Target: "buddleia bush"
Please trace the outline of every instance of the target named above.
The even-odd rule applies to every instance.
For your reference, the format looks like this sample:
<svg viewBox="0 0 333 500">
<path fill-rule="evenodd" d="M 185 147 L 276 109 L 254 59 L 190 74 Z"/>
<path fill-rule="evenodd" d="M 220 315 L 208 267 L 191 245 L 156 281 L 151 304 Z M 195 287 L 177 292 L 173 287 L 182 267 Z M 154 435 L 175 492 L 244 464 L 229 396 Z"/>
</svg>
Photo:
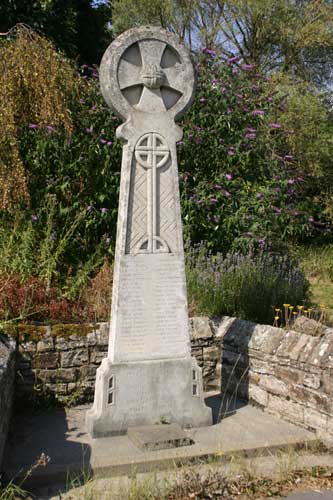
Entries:
<svg viewBox="0 0 333 500">
<path fill-rule="evenodd" d="M 219 251 L 247 251 L 250 247 L 280 249 L 287 244 L 306 241 L 321 234 L 329 238 L 333 234 L 324 194 L 329 192 L 333 185 L 325 172 L 332 169 L 333 142 L 328 140 L 329 126 L 329 116 L 318 96 L 311 94 L 311 89 L 295 85 L 299 92 L 298 101 L 292 87 L 276 78 L 267 77 L 251 64 L 242 64 L 234 57 L 222 61 L 211 50 L 205 49 L 197 62 L 198 86 L 194 103 L 184 118 L 184 138 L 178 144 L 181 175 L 181 195 L 186 236 L 195 244 L 204 239 L 212 250 Z M 301 100 L 302 106 L 296 106 Z"/>
</svg>

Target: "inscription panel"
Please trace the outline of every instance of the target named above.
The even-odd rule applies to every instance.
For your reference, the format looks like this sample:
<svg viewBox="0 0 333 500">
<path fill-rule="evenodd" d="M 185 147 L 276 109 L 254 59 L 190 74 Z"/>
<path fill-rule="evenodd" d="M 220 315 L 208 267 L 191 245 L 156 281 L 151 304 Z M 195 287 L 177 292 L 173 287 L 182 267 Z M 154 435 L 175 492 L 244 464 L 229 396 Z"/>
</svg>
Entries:
<svg viewBox="0 0 333 500">
<path fill-rule="evenodd" d="M 189 356 L 189 342 L 185 278 L 182 255 L 177 254 L 155 254 L 153 259 L 148 255 L 126 255 L 121 258 L 120 279 L 120 285 L 117 308 L 117 315 L 118 319 L 114 361 L 124 361 L 147 360 L 169 358 L 178 358 Z"/>
</svg>

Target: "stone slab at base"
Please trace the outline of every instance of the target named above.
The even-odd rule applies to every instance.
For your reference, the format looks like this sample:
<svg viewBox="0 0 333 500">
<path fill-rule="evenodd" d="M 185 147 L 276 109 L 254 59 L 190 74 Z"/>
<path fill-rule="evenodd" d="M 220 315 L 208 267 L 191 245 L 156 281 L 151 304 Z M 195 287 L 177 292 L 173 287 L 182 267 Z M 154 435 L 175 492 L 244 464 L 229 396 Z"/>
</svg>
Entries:
<svg viewBox="0 0 333 500">
<path fill-rule="evenodd" d="M 171 424 L 169 425 L 158 425 L 134 427 L 129 428 L 127 434 L 130 440 L 138 447 L 143 450 L 151 451 L 163 449 L 175 448 L 183 446 L 188 446 L 194 444 L 194 442 L 192 438 L 182 430 L 180 426 L 176 424 Z"/>
<path fill-rule="evenodd" d="M 109 358 L 105 358 L 97 371 L 94 403 L 92 408 L 87 412 L 86 421 L 87 430 L 93 438 L 127 433 L 129 427 L 159 424 L 164 422 L 175 423 L 184 428 L 207 426 L 212 425 L 212 410 L 205 405 L 202 392 L 202 374 L 196 360 L 192 358 L 121 363 L 112 363 Z"/>
</svg>

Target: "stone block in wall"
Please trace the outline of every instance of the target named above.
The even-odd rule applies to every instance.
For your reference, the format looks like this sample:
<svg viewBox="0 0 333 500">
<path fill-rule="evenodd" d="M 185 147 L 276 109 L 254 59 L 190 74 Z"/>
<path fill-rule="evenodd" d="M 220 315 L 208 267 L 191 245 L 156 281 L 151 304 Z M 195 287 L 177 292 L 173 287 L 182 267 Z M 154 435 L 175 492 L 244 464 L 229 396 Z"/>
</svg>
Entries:
<svg viewBox="0 0 333 500">
<path fill-rule="evenodd" d="M 322 374 L 322 384 L 324 392 L 332 395 L 332 399 L 333 397 L 333 369 L 326 369 L 328 370 L 324 370 Z"/>
<path fill-rule="evenodd" d="M 310 373 L 305 373 L 303 379 L 303 384 L 307 387 L 315 389 L 319 389 L 321 384 L 321 378 L 320 374 Z"/>
<path fill-rule="evenodd" d="M 0 338 L 0 471 L 1 469 L 4 450 L 11 417 L 13 397 L 14 393 L 15 365 L 15 343 L 5 338 Z"/>
<path fill-rule="evenodd" d="M 89 359 L 89 354 L 87 349 L 75 349 L 67 351 L 61 352 L 61 367 L 65 368 L 72 367 L 79 367 L 83 365 L 84 364 L 88 363 Z"/>
<path fill-rule="evenodd" d="M 277 350 L 281 343 L 282 339 L 285 335 L 284 331 L 279 328 L 267 325 L 255 325 L 249 339 L 248 348 L 268 354 L 274 354 Z"/>
<path fill-rule="evenodd" d="M 46 384 L 45 387 L 50 391 L 57 395 L 65 395 L 68 393 L 67 384 L 65 383 L 55 383 L 53 384 L 49 383 L 51 384 Z"/>
<path fill-rule="evenodd" d="M 99 328 L 95 331 L 97 343 L 97 345 L 103 348 L 106 347 L 107 349 L 109 342 L 109 324 L 105 322 L 99 324 Z"/>
<path fill-rule="evenodd" d="M 96 374 L 97 366 L 85 365 L 86 366 L 81 366 L 79 370 L 79 376 L 80 380 L 84 379 L 95 380 L 96 376 Z"/>
<path fill-rule="evenodd" d="M 32 361 L 32 367 L 35 368 L 43 369 L 47 368 L 49 369 L 53 369 L 57 368 L 58 364 L 59 357 L 57 352 L 51 352 L 53 351 L 49 352 L 41 352 L 36 354 Z"/>
<path fill-rule="evenodd" d="M 91 347 L 95 346 L 97 344 L 97 340 L 96 331 L 91 331 L 93 332 L 89 332 L 86 337 L 86 344 Z"/>
<path fill-rule="evenodd" d="M 273 364 L 263 360 L 259 359 L 257 359 L 253 357 L 248 360 L 250 370 L 256 373 L 262 374 L 271 375 L 275 374 L 274 368 L 275 368 Z"/>
<path fill-rule="evenodd" d="M 324 333 L 324 326 L 319 322 L 307 317 L 303 315 L 299 315 L 301 316 L 298 316 L 293 324 L 293 328 L 301 333 L 314 336 L 318 335 L 318 336 Z"/>
<path fill-rule="evenodd" d="M 268 403 L 268 393 L 262 388 L 256 385 L 250 385 L 248 388 L 248 396 L 249 400 L 251 400 L 255 402 L 263 407 L 267 407 Z"/>
<path fill-rule="evenodd" d="M 289 353 L 289 359 L 294 361 L 298 361 L 300 357 L 300 356 L 308 342 L 308 335 L 301 334 L 297 342 L 292 348 Z"/>
<path fill-rule="evenodd" d="M 271 375 L 262 375 L 261 374 L 259 383 L 260 387 L 269 393 L 282 396 L 287 396 L 289 391 L 288 386 L 281 380 Z"/>
<path fill-rule="evenodd" d="M 47 337 L 42 340 L 38 341 L 37 344 L 36 349 L 37 347 L 37 352 L 46 352 L 54 350 L 54 339 L 51 337 Z"/>
<path fill-rule="evenodd" d="M 56 371 L 56 377 L 57 381 L 65 382 L 69 383 L 74 382 L 80 378 L 80 370 L 81 369 L 72 367 L 70 368 L 58 368 Z"/>
<path fill-rule="evenodd" d="M 213 335 L 213 332 L 210 320 L 208 317 L 193 317 L 189 319 L 190 333 L 191 339 L 194 341 L 212 339 Z"/>
<path fill-rule="evenodd" d="M 26 342 L 21 342 L 19 346 L 19 352 L 35 353 L 37 349 L 37 343 L 33 341 L 24 341 Z"/>
<path fill-rule="evenodd" d="M 224 338 L 228 333 L 237 319 L 233 317 L 228 317 L 226 316 L 221 318 L 214 321 L 214 325 L 215 337 L 216 338 L 220 340 L 224 340 Z"/>
<path fill-rule="evenodd" d="M 310 408 L 304 408 L 304 423 L 306 426 L 315 430 L 321 430 L 326 431 L 327 429 L 328 419 L 327 415 L 325 415 L 317 411 Z"/>
<path fill-rule="evenodd" d="M 196 357 L 196 359 L 200 358 L 203 359 L 203 347 L 201 346 L 196 345 L 194 342 L 192 342 L 191 347 L 191 355 Z"/>
<path fill-rule="evenodd" d="M 91 350 L 90 353 L 90 363 L 93 363 L 99 365 L 106 356 L 107 358 L 107 351 L 105 350 L 101 351 Z"/>
<path fill-rule="evenodd" d="M 290 398 L 312 408 L 329 414 L 333 414 L 333 398 L 322 392 L 308 388 L 302 385 L 295 385 L 289 387 L 289 394 Z"/>
<path fill-rule="evenodd" d="M 301 425 L 304 421 L 304 407 L 301 405 L 292 401 L 285 399 L 281 397 L 270 394 L 268 398 L 268 403 L 267 408 L 272 412 L 278 415 L 283 416 L 288 419 L 295 423 L 300 423 Z"/>
<path fill-rule="evenodd" d="M 206 361 L 214 361 L 215 363 L 221 360 L 221 351 L 220 347 L 212 345 L 212 346 L 203 347 L 203 360 Z"/>
<path fill-rule="evenodd" d="M 286 366 L 282 366 L 278 364 L 274 364 L 274 375 L 278 378 L 286 382 L 297 384 L 302 382 L 304 375 L 303 371 L 291 368 L 292 367 Z"/>
<path fill-rule="evenodd" d="M 289 354 L 296 345 L 298 342 L 301 335 L 301 334 L 291 330 L 286 332 L 282 339 L 280 344 L 276 352 L 276 356 L 279 357 L 289 358 Z"/>
<path fill-rule="evenodd" d="M 56 337 L 55 340 L 55 350 L 58 351 L 67 351 L 69 348 L 67 340 L 63 337 Z"/>
<path fill-rule="evenodd" d="M 308 359 L 308 363 L 318 366 L 328 368 L 329 366 L 329 358 L 332 353 L 333 347 L 333 336 L 329 335 L 321 338 Z"/>
<path fill-rule="evenodd" d="M 308 336 L 308 339 L 306 344 L 300 353 L 298 360 L 301 363 L 308 364 L 308 359 L 311 357 L 312 353 L 318 344 L 320 340 L 318 337 Z"/>
<path fill-rule="evenodd" d="M 333 436 L 333 416 L 328 416 L 327 427 L 327 432 L 331 435 Z"/>
<path fill-rule="evenodd" d="M 39 370 L 34 370 L 34 376 L 37 383 L 41 382 L 46 383 L 56 383 L 58 379 L 57 374 L 57 370 L 47 370 L 41 369 Z"/>
</svg>

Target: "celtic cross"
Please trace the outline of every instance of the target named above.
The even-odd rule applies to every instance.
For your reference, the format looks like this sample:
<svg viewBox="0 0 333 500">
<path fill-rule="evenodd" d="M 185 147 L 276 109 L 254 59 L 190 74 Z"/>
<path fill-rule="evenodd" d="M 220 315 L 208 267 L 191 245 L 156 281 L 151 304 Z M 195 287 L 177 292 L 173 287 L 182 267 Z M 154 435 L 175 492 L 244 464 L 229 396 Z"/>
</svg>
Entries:
<svg viewBox="0 0 333 500">
<path fill-rule="evenodd" d="M 117 134 L 124 142 L 122 160 L 116 247 L 114 263 L 112 302 L 108 356 L 102 362 L 97 371 L 94 404 L 86 416 L 87 428 L 93 437 L 126 432 L 129 427 L 155 424 L 164 415 L 171 421 L 188 428 L 212 424 L 211 410 L 204 405 L 201 371 L 195 359 L 191 358 L 178 176 L 176 144 L 182 137 L 182 129 L 174 122 L 191 103 L 194 87 L 194 70 L 188 53 L 176 36 L 157 27 L 145 27 L 127 31 L 111 43 L 104 56 L 100 68 L 101 90 L 106 101 L 125 121 L 117 130 Z"/>
<path fill-rule="evenodd" d="M 139 28 L 127 32 L 114 41 L 104 55 L 100 69 L 101 88 L 106 101 L 127 121 L 117 129 L 117 135 L 128 143 L 124 149 L 123 164 L 127 163 L 130 170 L 130 185 L 134 191 L 130 196 L 128 202 L 128 216 L 129 222 L 124 243 L 124 253 L 164 253 L 173 251 L 178 247 L 169 242 L 173 237 L 170 219 L 172 210 L 178 210 L 174 203 L 173 208 L 165 191 L 170 183 L 164 170 L 171 168 L 177 173 L 176 142 L 182 135 L 182 130 L 173 122 L 189 105 L 192 99 L 194 84 L 194 71 L 187 52 L 174 35 L 158 28 Z M 142 179 L 137 169 L 144 169 L 146 178 Z M 178 235 L 178 244 L 182 236 Z"/>
</svg>

